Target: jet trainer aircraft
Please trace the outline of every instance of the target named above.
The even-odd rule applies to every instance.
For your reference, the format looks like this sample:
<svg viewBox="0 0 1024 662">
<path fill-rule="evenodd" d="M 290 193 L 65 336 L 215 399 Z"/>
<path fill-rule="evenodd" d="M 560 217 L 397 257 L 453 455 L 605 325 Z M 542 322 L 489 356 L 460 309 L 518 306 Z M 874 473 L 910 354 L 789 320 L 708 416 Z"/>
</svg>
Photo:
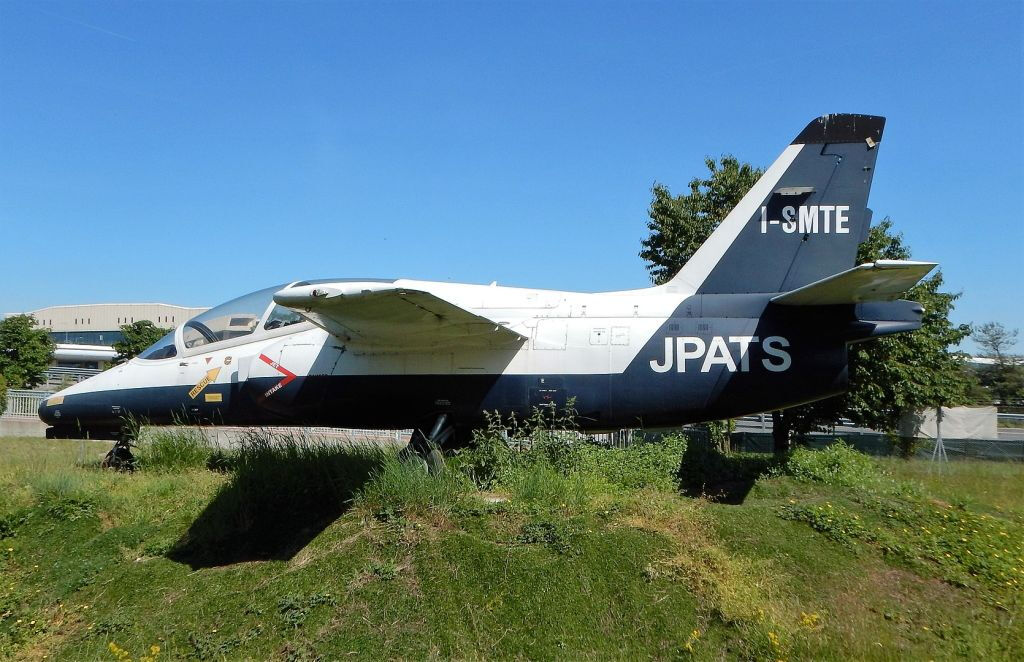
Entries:
<svg viewBox="0 0 1024 662">
<path fill-rule="evenodd" d="M 163 424 L 181 418 L 230 425 L 291 425 L 363 428 L 414 428 L 412 448 L 424 455 L 481 423 L 485 410 L 526 416 L 537 406 L 560 405 L 573 396 L 583 430 L 676 425 L 779 409 L 839 394 L 847 387 L 847 345 L 921 327 L 922 305 L 898 298 L 937 265 L 925 262 L 881 261 L 855 266 L 856 247 L 868 235 L 871 213 L 866 205 L 885 120 L 875 115 L 833 114 L 815 119 L 797 136 L 670 282 L 640 290 L 586 293 L 411 280 L 337 279 L 293 282 L 261 290 L 220 305 L 186 322 L 133 360 L 59 392 L 40 405 L 39 416 L 51 426 L 47 436 L 114 438 L 127 415 Z"/>
</svg>

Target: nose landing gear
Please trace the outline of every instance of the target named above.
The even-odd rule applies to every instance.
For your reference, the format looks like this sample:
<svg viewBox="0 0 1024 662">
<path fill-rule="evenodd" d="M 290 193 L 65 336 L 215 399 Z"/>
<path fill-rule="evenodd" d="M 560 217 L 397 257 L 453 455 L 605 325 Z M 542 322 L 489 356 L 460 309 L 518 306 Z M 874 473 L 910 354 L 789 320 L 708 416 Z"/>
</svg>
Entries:
<svg viewBox="0 0 1024 662">
<path fill-rule="evenodd" d="M 106 455 L 101 463 L 102 468 L 108 468 L 117 470 L 130 472 L 135 470 L 136 466 L 136 462 L 131 449 L 136 447 L 128 436 L 122 436 L 116 440 L 114 445 Z"/>
<path fill-rule="evenodd" d="M 414 430 L 408 446 L 400 452 L 400 458 L 405 461 L 421 464 L 430 475 L 442 475 L 446 467 L 440 447 L 453 436 L 456 427 L 448 423 L 448 414 L 439 414 L 428 435 L 418 428 Z"/>
</svg>

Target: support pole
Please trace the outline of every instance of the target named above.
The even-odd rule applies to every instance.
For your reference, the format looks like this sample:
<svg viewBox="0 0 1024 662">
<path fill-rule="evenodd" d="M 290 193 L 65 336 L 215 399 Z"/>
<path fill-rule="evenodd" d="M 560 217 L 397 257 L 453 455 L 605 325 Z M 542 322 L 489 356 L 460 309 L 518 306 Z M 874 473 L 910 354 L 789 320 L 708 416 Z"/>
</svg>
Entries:
<svg viewBox="0 0 1024 662">
<path fill-rule="evenodd" d="M 941 405 L 936 409 L 936 437 L 935 444 L 932 455 L 932 461 L 948 462 L 948 457 L 945 450 L 942 434 L 942 421 L 943 415 Z"/>
</svg>

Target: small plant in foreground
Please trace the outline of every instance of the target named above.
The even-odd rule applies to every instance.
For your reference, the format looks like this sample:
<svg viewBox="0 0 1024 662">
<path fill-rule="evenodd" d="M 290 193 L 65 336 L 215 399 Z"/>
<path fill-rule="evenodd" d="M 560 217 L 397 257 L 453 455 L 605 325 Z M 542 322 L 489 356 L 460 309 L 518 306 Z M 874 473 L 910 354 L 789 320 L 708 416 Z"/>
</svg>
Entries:
<svg viewBox="0 0 1024 662">
<path fill-rule="evenodd" d="M 283 617 L 286 624 L 293 628 L 303 627 L 311 611 L 317 607 L 325 605 L 336 606 L 337 600 L 328 593 L 314 593 L 307 596 L 296 594 L 290 594 L 280 599 L 278 603 L 278 611 Z"/>
<path fill-rule="evenodd" d="M 133 662 L 134 658 L 130 652 L 119 646 L 112 640 L 108 645 L 108 649 L 113 656 L 120 662 Z M 155 662 L 159 655 L 161 649 L 158 645 L 154 644 L 149 647 L 148 651 L 137 658 L 139 662 Z"/>
<path fill-rule="evenodd" d="M 544 544 L 560 554 L 567 554 L 573 552 L 572 538 L 574 533 L 565 523 L 556 523 L 548 521 L 543 521 L 524 524 L 520 532 L 514 540 L 520 544 Z"/>
</svg>

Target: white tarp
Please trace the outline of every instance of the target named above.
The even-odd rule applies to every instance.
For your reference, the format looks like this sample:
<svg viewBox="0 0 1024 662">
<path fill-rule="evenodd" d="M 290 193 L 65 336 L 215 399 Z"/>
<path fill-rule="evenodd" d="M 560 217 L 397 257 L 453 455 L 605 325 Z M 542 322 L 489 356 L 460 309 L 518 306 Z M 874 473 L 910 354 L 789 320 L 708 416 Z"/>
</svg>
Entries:
<svg viewBox="0 0 1024 662">
<path fill-rule="evenodd" d="M 998 439 L 997 424 L 997 409 L 994 405 L 987 407 L 942 407 L 941 431 L 943 439 L 981 439 L 994 440 Z M 938 413 L 937 409 L 929 409 L 914 415 L 907 416 L 901 421 L 900 435 L 933 439 L 937 437 L 937 423 Z"/>
</svg>

